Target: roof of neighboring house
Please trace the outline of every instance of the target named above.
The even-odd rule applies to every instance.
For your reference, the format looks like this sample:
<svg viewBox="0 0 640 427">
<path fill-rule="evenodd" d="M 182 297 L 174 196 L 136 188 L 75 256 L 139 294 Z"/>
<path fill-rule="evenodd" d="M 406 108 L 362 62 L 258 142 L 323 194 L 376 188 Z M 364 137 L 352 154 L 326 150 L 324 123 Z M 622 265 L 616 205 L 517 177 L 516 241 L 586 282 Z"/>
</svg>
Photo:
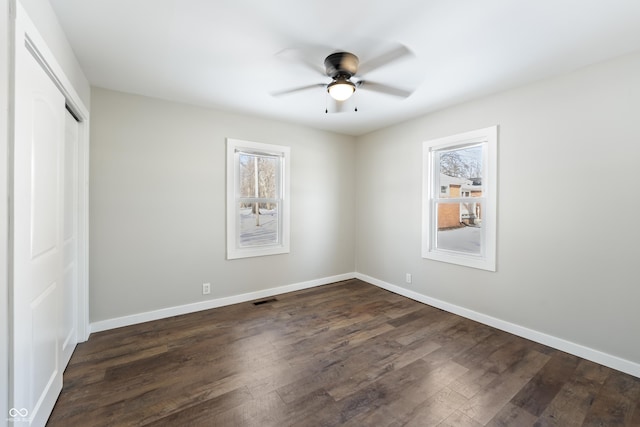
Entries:
<svg viewBox="0 0 640 427">
<path fill-rule="evenodd" d="M 466 184 L 461 186 L 461 190 L 465 191 L 476 192 L 482 192 L 482 186 L 480 185 L 466 185 Z"/>
<path fill-rule="evenodd" d="M 466 185 L 471 186 L 473 182 L 471 180 L 463 178 L 449 176 L 445 174 L 440 173 L 440 185 L 461 185 L 459 186 Z"/>
</svg>

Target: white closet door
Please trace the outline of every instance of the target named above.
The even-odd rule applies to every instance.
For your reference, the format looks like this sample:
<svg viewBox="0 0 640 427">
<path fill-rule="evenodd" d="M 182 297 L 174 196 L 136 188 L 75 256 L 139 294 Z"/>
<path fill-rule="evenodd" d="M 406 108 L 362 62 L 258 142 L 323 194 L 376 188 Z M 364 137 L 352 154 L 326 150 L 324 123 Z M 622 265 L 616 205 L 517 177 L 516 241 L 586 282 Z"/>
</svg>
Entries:
<svg viewBox="0 0 640 427">
<path fill-rule="evenodd" d="M 23 40 L 16 42 L 15 142 L 14 151 L 14 217 L 13 328 L 13 376 L 12 405 L 29 425 L 44 425 L 62 388 L 62 364 L 61 349 L 64 341 L 63 312 L 63 233 L 64 175 L 63 170 L 65 119 L 65 99 L 47 74 L 26 48 Z"/>
</svg>

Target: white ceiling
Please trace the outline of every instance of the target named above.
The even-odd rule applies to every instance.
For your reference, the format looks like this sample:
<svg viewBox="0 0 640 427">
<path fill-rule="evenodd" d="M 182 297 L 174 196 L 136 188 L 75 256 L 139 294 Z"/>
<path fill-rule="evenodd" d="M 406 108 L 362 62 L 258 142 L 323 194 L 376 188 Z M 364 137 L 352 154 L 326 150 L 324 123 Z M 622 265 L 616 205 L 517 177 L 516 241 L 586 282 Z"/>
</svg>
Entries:
<svg viewBox="0 0 640 427">
<path fill-rule="evenodd" d="M 50 0 L 76 55 L 92 86 L 283 120 L 350 135 L 360 135 L 450 105 L 531 82 L 640 49 L 640 0 L 355 0 L 338 2 L 313 0 Z M 359 90 L 354 98 L 359 112 L 325 114 L 326 92 L 322 87 L 275 98 L 271 93 L 289 88 L 331 81 L 303 63 L 304 59 L 322 69 L 325 56 L 339 49 L 355 53 L 363 63 L 401 45 L 414 53 L 363 76 L 373 81 L 415 91 L 408 99 Z"/>
</svg>

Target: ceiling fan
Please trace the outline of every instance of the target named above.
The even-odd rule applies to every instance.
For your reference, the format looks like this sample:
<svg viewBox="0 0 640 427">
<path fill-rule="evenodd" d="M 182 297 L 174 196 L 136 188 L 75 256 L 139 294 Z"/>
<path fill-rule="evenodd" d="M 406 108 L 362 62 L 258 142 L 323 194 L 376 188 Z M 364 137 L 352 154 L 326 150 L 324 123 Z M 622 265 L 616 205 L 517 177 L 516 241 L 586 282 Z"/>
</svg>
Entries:
<svg viewBox="0 0 640 427">
<path fill-rule="evenodd" d="M 318 83 L 272 92 L 272 96 L 281 96 L 313 89 L 321 87 L 326 89 L 328 93 L 337 103 L 339 112 L 342 103 L 348 99 L 359 89 L 405 98 L 411 95 L 411 91 L 364 79 L 363 75 L 407 56 L 413 56 L 412 52 L 405 46 L 401 45 L 373 59 L 361 64 L 358 57 L 352 53 L 344 51 L 333 52 L 324 59 L 324 73 L 315 65 L 303 59 L 303 64 L 331 78 L 330 83 Z"/>
</svg>

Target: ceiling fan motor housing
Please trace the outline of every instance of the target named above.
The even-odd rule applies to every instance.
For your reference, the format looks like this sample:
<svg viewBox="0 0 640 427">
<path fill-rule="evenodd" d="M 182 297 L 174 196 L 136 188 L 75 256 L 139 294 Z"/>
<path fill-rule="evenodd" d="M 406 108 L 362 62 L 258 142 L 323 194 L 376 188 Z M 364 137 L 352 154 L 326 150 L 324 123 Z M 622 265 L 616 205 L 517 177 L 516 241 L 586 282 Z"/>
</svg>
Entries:
<svg viewBox="0 0 640 427">
<path fill-rule="evenodd" d="M 324 64 L 326 69 L 326 73 L 330 78 L 336 79 L 339 77 L 344 77 L 349 78 L 356 74 L 359 63 L 359 60 L 357 56 L 348 52 L 337 52 L 330 55 L 325 59 Z"/>
</svg>

